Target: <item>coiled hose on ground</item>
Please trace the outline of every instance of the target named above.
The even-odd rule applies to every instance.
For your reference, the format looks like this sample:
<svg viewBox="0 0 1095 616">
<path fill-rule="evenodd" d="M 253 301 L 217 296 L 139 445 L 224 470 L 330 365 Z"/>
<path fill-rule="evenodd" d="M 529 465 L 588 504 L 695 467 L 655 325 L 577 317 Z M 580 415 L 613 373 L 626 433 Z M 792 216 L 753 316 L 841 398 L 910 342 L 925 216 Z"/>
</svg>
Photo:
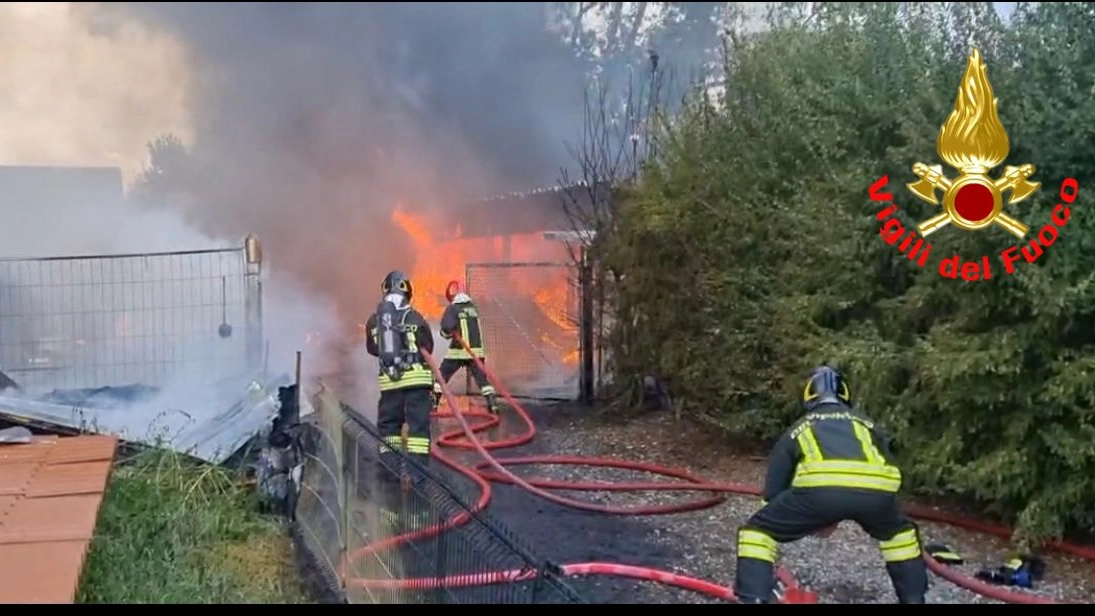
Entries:
<svg viewBox="0 0 1095 616">
<path fill-rule="evenodd" d="M 753 486 L 731 483 L 712 483 L 685 471 L 639 462 L 601 458 L 544 455 L 497 458 L 490 451 L 516 447 L 529 443 L 537 436 L 537 430 L 529 414 L 487 367 L 477 357 L 473 360 L 528 428 L 522 434 L 502 440 L 483 443 L 476 435 L 499 425 L 499 418 L 483 411 L 462 412 L 455 396 L 440 377 L 438 363 L 430 354 L 422 353 L 442 387 L 450 412 L 441 413 L 442 417 L 455 419 L 460 427 L 439 436 L 432 454 L 440 462 L 469 478 L 481 489 L 480 497 L 471 509 L 476 512 L 485 509 L 491 501 L 491 481 L 515 485 L 551 503 L 580 510 L 611 515 L 652 515 L 688 512 L 715 506 L 725 501 L 729 494 L 759 495 L 759 489 Z M 735 598 L 731 588 L 697 578 L 645 567 L 601 562 L 562 564 L 562 573 L 573 576 L 608 575 L 667 584 L 732 602 Z M 575 465 L 640 471 L 678 480 L 674 482 L 637 481 L 633 482 L 575 482 L 523 478 L 510 471 L 507 466 L 534 465 Z M 426 589 L 441 587 L 462 587 L 523 581 L 537 576 L 535 571 L 511 570 L 488 573 L 460 574 L 440 578 L 396 579 L 347 579 L 350 588 Z M 548 490 L 633 492 L 646 491 L 691 491 L 711 494 L 690 502 L 638 507 L 621 507 L 597 504 L 563 497 Z M 1051 598 L 988 584 L 925 556 L 929 569 L 943 579 L 977 594 L 1007 603 L 1024 604 L 1050 604 L 1063 602 Z M 411 541 L 435 536 L 468 522 L 471 514 L 465 512 L 443 522 L 409 533 L 385 539 L 355 550 L 347 557 L 351 562 Z M 906 511 L 914 518 L 946 524 L 1007 538 L 1012 534 L 1008 528 L 919 506 L 909 506 Z M 780 602 L 785 603 L 817 603 L 817 594 L 801 587 L 785 567 L 777 567 L 777 576 L 782 588 Z M 1095 548 L 1055 540 L 1048 547 L 1088 560 L 1095 560 Z M 483 459 L 473 466 L 463 465 L 445 453 L 445 448 L 473 450 Z"/>
</svg>

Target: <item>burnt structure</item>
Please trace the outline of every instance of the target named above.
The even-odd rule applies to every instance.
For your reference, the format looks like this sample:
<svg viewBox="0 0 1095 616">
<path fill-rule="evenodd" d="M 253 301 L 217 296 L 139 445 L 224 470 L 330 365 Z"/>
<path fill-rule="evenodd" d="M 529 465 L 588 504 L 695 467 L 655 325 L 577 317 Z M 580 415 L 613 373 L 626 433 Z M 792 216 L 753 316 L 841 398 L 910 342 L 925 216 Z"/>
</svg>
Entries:
<svg viewBox="0 0 1095 616">
<path fill-rule="evenodd" d="M 458 205 L 447 210 L 446 217 L 451 217 L 453 226 L 459 224 L 462 230 L 462 237 L 477 237 L 519 235 L 551 230 L 569 229 L 572 224 L 567 215 L 568 205 L 585 209 L 591 202 L 591 191 L 585 183 L 576 183 L 566 186 L 558 186 L 517 193 L 505 193 Z"/>
</svg>

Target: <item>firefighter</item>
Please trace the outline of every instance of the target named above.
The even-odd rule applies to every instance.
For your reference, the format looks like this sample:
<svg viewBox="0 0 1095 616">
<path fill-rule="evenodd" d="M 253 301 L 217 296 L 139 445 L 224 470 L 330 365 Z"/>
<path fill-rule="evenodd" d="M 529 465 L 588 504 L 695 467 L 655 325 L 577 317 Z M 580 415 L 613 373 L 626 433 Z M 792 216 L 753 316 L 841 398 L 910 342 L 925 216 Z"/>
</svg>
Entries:
<svg viewBox="0 0 1095 616">
<path fill-rule="evenodd" d="M 431 424 L 433 373 L 420 353 L 433 353 L 434 342 L 430 327 L 422 315 L 411 306 L 413 288 L 410 280 L 402 272 L 392 271 L 383 279 L 382 286 L 383 299 L 366 324 L 366 351 L 379 359 L 379 397 L 377 427 L 382 440 L 379 450 L 378 478 L 381 513 L 392 522 L 399 520 L 400 486 L 403 467 L 401 451 L 424 468 L 428 467 L 431 453 Z M 412 465 L 409 473 L 416 482 L 423 479 L 421 473 L 416 473 Z M 406 446 L 404 451 L 403 425 L 406 424 Z"/>
<path fill-rule="evenodd" d="M 924 604 L 928 578 L 917 527 L 902 514 L 897 496 L 902 475 L 894 463 L 889 441 L 875 426 L 871 420 L 852 408 L 849 389 L 841 372 L 824 365 L 813 371 L 803 392 L 806 414 L 781 436 L 770 456 L 763 495 L 764 505 L 738 530 L 735 592 L 740 603 L 769 604 L 774 591 L 774 566 L 780 545 L 823 531 L 845 520 L 853 520 L 878 542 L 899 603 Z"/>
<path fill-rule="evenodd" d="M 473 354 L 482 361 L 486 361 L 479 311 L 458 280 L 453 280 L 447 286 L 445 296 L 449 304 L 443 314 L 440 327 L 440 336 L 452 341 L 440 366 L 441 378 L 447 383 L 459 369 L 466 369 L 473 377 L 491 413 L 498 414 L 498 409 L 495 390 L 482 369 L 472 360 L 472 356 L 452 334 L 456 333 L 467 344 Z M 435 382 L 434 389 L 435 403 L 440 404 L 442 393 L 440 384 Z"/>
</svg>

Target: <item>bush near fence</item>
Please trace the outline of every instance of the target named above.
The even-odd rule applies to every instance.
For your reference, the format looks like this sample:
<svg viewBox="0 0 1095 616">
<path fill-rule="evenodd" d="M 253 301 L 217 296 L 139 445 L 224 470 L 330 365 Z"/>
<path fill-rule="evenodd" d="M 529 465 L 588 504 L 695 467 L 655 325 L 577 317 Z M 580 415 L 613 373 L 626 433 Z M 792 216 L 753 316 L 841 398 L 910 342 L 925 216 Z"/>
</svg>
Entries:
<svg viewBox="0 0 1095 616">
<path fill-rule="evenodd" d="M 616 373 L 633 382 L 640 374 L 659 373 L 685 408 L 712 416 L 752 437 L 771 438 L 800 413 L 801 381 L 810 366 L 827 359 L 847 369 L 860 404 L 888 427 L 898 439 L 909 485 L 923 494 L 962 496 L 1014 517 L 1027 537 L 1095 527 L 1095 423 L 1093 419 L 1095 351 L 1095 219 L 1084 212 L 1095 191 L 1095 9 L 1091 3 L 1020 4 L 1010 22 L 1003 24 L 985 3 L 820 3 L 810 22 L 796 13 L 802 3 L 786 3 L 769 18 L 770 30 L 750 35 L 732 33 L 727 46 L 726 97 L 716 102 L 694 101 L 659 134 L 661 149 L 617 217 L 618 232 L 606 240 L 607 265 L 621 274 L 612 344 Z M 913 161 L 938 163 L 934 139 L 952 108 L 971 42 L 982 50 L 1011 144 L 1008 164 L 1033 163 L 1043 187 L 1035 196 L 1008 210 L 1037 230 L 1048 221 L 1063 178 L 1078 178 L 1081 196 L 1058 240 L 1034 266 L 1020 261 L 1016 273 L 1006 276 L 996 254 L 1017 241 L 999 228 L 970 234 L 951 228 L 932 236 L 935 257 L 992 255 L 994 280 L 971 283 L 941 278 L 936 270 L 920 270 L 879 239 L 878 205 L 867 201 L 867 187 L 886 173 L 906 223 L 922 220 L 939 211 L 905 191 Z"/>
<path fill-rule="evenodd" d="M 473 484 L 438 466 L 424 469 L 408 457 L 401 457 L 396 473 L 418 474 L 424 478 L 404 491 L 403 516 L 417 520 L 415 528 L 428 527 L 466 516 L 467 522 L 436 536 L 424 537 L 390 549 L 371 551 L 368 546 L 400 534 L 406 529 L 391 529 L 380 516 L 375 498 L 381 439 L 375 425 L 338 400 L 329 390 L 323 387 L 311 403 L 316 412 L 306 422 L 301 441 L 305 460 L 294 516 L 295 535 L 304 556 L 324 588 L 324 595 L 353 603 L 459 603 L 486 604 L 585 603 L 558 575 L 556 566 L 534 555 L 520 540 L 487 513 L 473 511 L 480 492 Z M 456 577 L 488 579 L 492 573 L 507 571 L 525 573 L 521 581 L 472 585 L 458 583 Z M 378 586 L 407 578 L 449 581 L 407 589 L 386 588 Z M 375 585 L 360 584 L 361 580 L 373 580 Z"/>
</svg>

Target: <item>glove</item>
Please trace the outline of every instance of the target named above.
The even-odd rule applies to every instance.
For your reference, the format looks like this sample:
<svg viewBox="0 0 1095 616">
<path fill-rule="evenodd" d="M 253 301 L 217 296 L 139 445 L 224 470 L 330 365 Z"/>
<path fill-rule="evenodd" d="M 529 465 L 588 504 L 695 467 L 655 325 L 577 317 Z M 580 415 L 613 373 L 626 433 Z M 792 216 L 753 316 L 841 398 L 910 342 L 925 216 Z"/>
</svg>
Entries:
<svg viewBox="0 0 1095 616">
<path fill-rule="evenodd" d="M 956 552 L 948 546 L 944 544 L 933 543 L 923 547 L 924 551 L 935 560 L 940 563 L 950 565 L 959 565 L 964 564 L 964 559 Z"/>
</svg>

